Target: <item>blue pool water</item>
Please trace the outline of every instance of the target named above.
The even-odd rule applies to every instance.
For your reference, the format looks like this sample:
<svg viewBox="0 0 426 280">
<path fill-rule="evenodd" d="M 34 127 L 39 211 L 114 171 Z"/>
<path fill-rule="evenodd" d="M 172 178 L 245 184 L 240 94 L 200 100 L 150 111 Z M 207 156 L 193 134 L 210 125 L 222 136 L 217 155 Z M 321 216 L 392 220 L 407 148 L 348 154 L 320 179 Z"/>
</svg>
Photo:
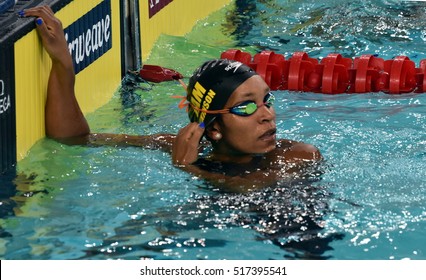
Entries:
<svg viewBox="0 0 426 280">
<path fill-rule="evenodd" d="M 276 187 L 245 194 L 221 193 L 201 180 L 173 167 L 169 155 L 161 152 L 132 148 L 66 146 L 48 139 L 38 142 L 26 159 L 19 163 L 16 178 L 8 185 L 12 192 L 8 198 L 2 199 L 0 259 L 323 259 L 426 259 L 426 94 L 389 95 L 380 93 L 329 95 L 282 91 L 276 93 L 278 101 L 276 106 L 279 137 L 298 140 L 317 145 L 326 159 L 320 178 L 279 182 Z M 425 57 L 425 4 L 421 2 L 387 1 L 326 1 L 323 5 L 312 1 L 237 1 L 236 11 L 227 13 L 224 20 L 201 23 L 202 27 L 221 31 L 210 40 L 200 26 L 185 38 L 162 36 L 148 63 L 172 67 L 187 76 L 205 59 L 218 57 L 223 50 L 236 46 L 249 51 L 268 49 L 290 56 L 292 52 L 302 49 L 318 59 L 334 51 L 352 57 L 367 53 L 390 59 L 397 55 L 406 55 L 416 62 Z M 187 123 L 186 114 L 170 96 L 184 94 L 178 83 L 167 82 L 124 92 L 119 90 L 111 102 L 88 117 L 93 131 L 138 134 L 165 132 L 174 133 Z"/>
</svg>

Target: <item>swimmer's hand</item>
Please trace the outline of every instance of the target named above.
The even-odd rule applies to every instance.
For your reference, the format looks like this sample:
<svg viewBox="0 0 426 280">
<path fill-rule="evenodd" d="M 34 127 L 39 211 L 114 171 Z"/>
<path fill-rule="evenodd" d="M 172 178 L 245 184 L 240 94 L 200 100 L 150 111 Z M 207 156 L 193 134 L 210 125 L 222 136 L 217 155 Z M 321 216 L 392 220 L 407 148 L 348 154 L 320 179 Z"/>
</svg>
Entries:
<svg viewBox="0 0 426 280">
<path fill-rule="evenodd" d="M 172 159 L 174 164 L 180 166 L 185 166 L 194 163 L 198 159 L 199 149 L 200 142 L 204 132 L 205 128 L 194 122 L 189 124 L 180 130 L 174 140 L 172 151 Z"/>
<path fill-rule="evenodd" d="M 57 18 L 55 16 L 53 12 L 49 6 L 39 6 L 24 10 L 24 17 L 35 17 L 36 27 L 44 47 L 48 53 L 51 58 L 53 62 L 59 62 L 68 64 L 72 62 L 71 58 L 69 54 L 66 40 L 64 36 L 64 32 L 61 21 Z"/>
</svg>

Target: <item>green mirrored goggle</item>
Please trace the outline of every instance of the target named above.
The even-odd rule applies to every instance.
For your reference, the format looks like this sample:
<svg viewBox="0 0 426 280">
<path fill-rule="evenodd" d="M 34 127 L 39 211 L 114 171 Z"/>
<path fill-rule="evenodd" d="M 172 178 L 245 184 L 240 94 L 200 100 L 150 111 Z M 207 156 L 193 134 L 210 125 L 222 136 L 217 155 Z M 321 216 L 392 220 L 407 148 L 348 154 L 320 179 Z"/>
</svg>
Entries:
<svg viewBox="0 0 426 280">
<path fill-rule="evenodd" d="M 259 107 L 264 106 L 268 107 L 269 108 L 274 105 L 275 100 L 275 96 L 270 92 L 265 96 L 263 103 L 260 105 L 256 104 L 256 102 L 252 101 L 246 101 L 236 106 L 232 107 L 228 109 L 230 114 L 231 113 L 240 116 L 249 116 L 255 113 Z"/>
</svg>

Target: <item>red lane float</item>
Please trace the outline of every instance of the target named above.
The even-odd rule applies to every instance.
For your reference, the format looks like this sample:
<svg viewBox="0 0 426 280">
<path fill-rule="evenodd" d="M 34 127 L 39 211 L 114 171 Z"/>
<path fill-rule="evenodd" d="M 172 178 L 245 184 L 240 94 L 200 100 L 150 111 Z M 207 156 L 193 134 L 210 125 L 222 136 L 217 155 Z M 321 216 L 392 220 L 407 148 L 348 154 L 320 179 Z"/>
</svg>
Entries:
<svg viewBox="0 0 426 280">
<path fill-rule="evenodd" d="M 349 84 L 349 74 L 348 69 L 351 67 L 352 63 L 351 59 L 345 58 L 338 54 L 329 54 L 328 56 L 321 60 L 321 62 L 316 68 L 316 73 L 321 77 L 322 75 L 321 86 L 321 90 L 320 92 L 329 94 L 334 93 L 343 93 L 347 91 Z"/>
<path fill-rule="evenodd" d="M 405 56 L 398 56 L 393 60 L 389 60 L 385 61 L 385 71 L 389 73 L 389 93 L 393 94 L 402 93 L 406 93 L 414 91 L 416 87 L 415 73 L 416 71 L 414 62 L 409 60 L 409 58 Z"/>
<path fill-rule="evenodd" d="M 350 83 L 349 92 L 354 93 L 364 93 L 371 92 L 384 91 L 388 86 L 388 81 L 389 77 L 388 73 L 384 72 L 384 61 L 382 58 L 378 58 L 372 55 L 363 55 L 354 59 L 353 63 L 353 67 L 348 70 L 350 77 Z"/>
<path fill-rule="evenodd" d="M 416 81 L 417 87 L 416 92 L 422 93 L 420 92 L 426 92 L 426 59 L 420 61 L 420 67 L 418 68 L 416 68 Z"/>
<path fill-rule="evenodd" d="M 288 90 L 293 91 L 309 91 L 313 90 L 309 87 L 310 76 L 314 71 L 315 67 L 318 63 L 318 61 L 309 57 L 305 52 L 295 52 L 290 59 L 289 67 L 288 84 Z"/>
<path fill-rule="evenodd" d="M 284 56 L 280 54 L 276 54 L 272 52 L 262 52 L 255 55 L 253 59 L 253 63 L 249 65 L 254 68 L 254 69 L 271 87 L 279 89 L 283 89 L 285 81 L 283 79 L 286 75 L 282 72 L 287 69 L 285 65 L 286 63 Z"/>
<path fill-rule="evenodd" d="M 330 54 L 320 61 L 314 58 L 310 58 L 306 52 L 296 52 L 287 60 L 283 55 L 270 51 L 263 51 L 253 56 L 249 53 L 238 50 L 232 49 L 222 53 L 220 57 L 242 62 L 256 71 L 266 82 L 272 90 L 308 91 L 312 92 L 329 94 L 381 92 L 392 94 L 398 94 L 414 92 L 426 92 L 426 59 L 422 60 L 418 68 L 415 67 L 415 63 L 405 56 L 398 56 L 390 61 L 370 55 L 362 55 L 353 59 L 343 57 L 339 54 Z"/>
<path fill-rule="evenodd" d="M 242 52 L 241 50 L 231 49 L 221 54 L 221 58 L 226 59 L 238 61 L 248 65 L 252 64 L 252 58 L 251 54 L 246 52 Z"/>
</svg>

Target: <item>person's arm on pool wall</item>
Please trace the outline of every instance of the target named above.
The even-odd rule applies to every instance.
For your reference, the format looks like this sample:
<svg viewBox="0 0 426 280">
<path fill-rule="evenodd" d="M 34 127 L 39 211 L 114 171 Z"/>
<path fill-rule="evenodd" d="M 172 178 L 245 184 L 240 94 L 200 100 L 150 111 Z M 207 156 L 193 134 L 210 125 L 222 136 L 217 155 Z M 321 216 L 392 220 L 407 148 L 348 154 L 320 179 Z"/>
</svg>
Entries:
<svg viewBox="0 0 426 280">
<path fill-rule="evenodd" d="M 51 58 L 52 66 L 48 82 L 47 95 L 45 110 L 45 124 L 47 136 L 58 140 L 88 135 L 90 131 L 88 124 L 82 112 L 76 99 L 74 90 L 75 76 L 72 59 L 65 39 L 61 21 L 55 17 L 53 11 L 47 6 L 40 6 L 23 11 L 26 17 L 32 16 L 36 18 L 36 27 L 45 49 Z"/>
</svg>

